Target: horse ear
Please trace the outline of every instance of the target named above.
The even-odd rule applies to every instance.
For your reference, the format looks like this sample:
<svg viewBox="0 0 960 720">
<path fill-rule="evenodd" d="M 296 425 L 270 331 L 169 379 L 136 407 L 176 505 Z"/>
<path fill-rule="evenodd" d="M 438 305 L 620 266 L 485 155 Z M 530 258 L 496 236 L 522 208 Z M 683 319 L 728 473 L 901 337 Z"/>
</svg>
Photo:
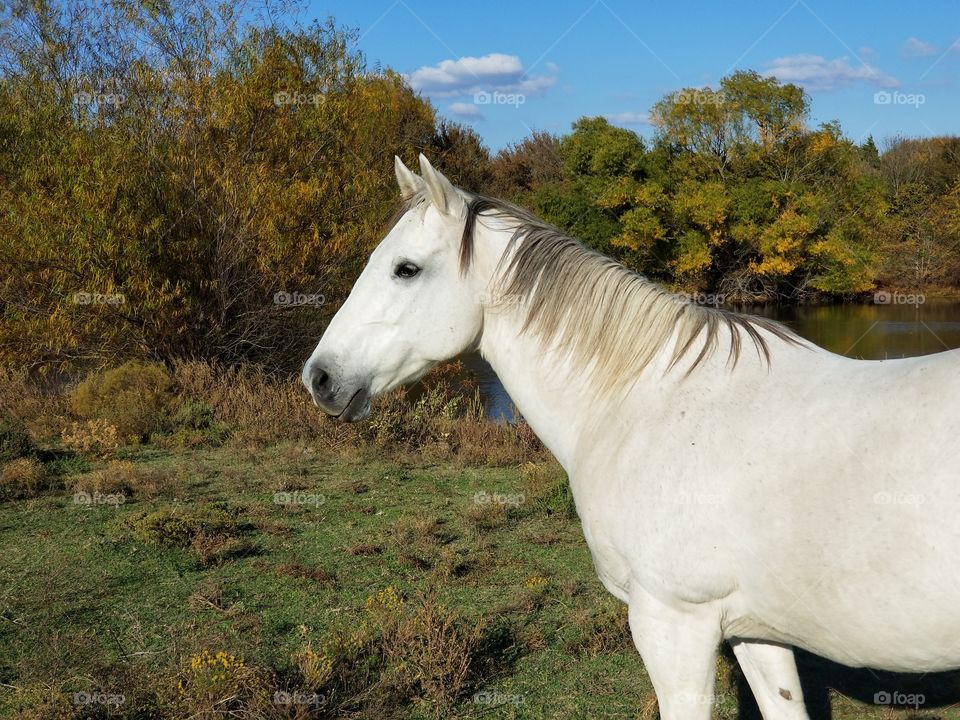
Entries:
<svg viewBox="0 0 960 720">
<path fill-rule="evenodd" d="M 448 214 L 459 214 L 465 203 L 462 196 L 444 175 L 433 168 L 429 160 L 421 153 L 419 157 L 422 176 L 433 203 L 440 212 Z"/>
<path fill-rule="evenodd" d="M 425 186 L 423 179 L 408 169 L 399 157 L 395 155 L 395 172 L 398 184 L 400 188 L 401 196 L 405 199 L 409 198 L 421 191 Z"/>
</svg>

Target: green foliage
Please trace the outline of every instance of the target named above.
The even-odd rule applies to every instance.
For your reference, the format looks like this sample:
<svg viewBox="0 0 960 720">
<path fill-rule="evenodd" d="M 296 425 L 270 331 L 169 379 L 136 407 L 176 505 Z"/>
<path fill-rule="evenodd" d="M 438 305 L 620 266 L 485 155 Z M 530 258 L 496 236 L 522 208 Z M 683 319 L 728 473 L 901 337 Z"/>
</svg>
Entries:
<svg viewBox="0 0 960 720">
<path fill-rule="evenodd" d="M 152 432 L 162 429 L 168 418 L 173 397 L 171 376 L 162 364 L 137 361 L 129 361 L 111 370 L 93 372 L 72 391 L 70 398 L 71 408 L 76 415 L 86 420 L 104 420 L 117 429 L 123 439 L 137 441 L 145 439 Z"/>
<path fill-rule="evenodd" d="M 560 142 L 560 153 L 567 176 L 576 177 L 582 176 L 607 178 L 620 177 L 641 177 L 644 173 L 645 146 L 642 139 L 633 132 L 612 126 L 607 120 L 598 117 L 592 118 L 583 117 L 573 124 L 573 133 Z"/>
</svg>

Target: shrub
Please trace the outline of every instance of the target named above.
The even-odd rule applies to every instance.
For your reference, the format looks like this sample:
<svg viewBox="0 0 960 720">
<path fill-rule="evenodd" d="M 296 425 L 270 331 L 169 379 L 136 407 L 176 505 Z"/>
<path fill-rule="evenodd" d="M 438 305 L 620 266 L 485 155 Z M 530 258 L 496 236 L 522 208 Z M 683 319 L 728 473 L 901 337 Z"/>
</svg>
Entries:
<svg viewBox="0 0 960 720">
<path fill-rule="evenodd" d="M 314 690 L 323 689 L 331 679 L 333 675 L 333 660 L 324 653 L 317 653 L 309 643 L 292 655 L 293 664 L 302 679 L 303 686 Z"/>
<path fill-rule="evenodd" d="M 40 463 L 32 457 L 21 457 L 6 463 L 0 470 L 0 500 L 18 499 L 35 497 L 44 487 L 45 474 Z"/>
<path fill-rule="evenodd" d="M 66 448 L 76 453 L 98 457 L 104 457 L 111 454 L 120 446 L 120 435 L 116 427 L 104 419 L 94 419 L 79 423 L 73 422 L 63 431 L 62 440 Z"/>
<path fill-rule="evenodd" d="M 202 506 L 197 508 L 169 507 L 148 513 L 137 513 L 126 520 L 125 524 L 137 538 L 144 542 L 166 548 L 188 549 L 203 566 L 220 565 L 228 560 L 252 551 L 254 546 L 242 537 L 249 528 L 238 521 L 236 512 L 230 512 L 220 507 Z"/>
<path fill-rule="evenodd" d="M 180 673 L 177 688 L 180 704 L 190 717 L 260 717 L 258 710 L 270 706 L 270 678 L 264 670 L 246 664 L 243 658 L 221 651 L 213 653 L 205 649 L 191 656 Z"/>
<path fill-rule="evenodd" d="M 86 420 L 99 419 L 104 420 L 116 427 L 123 440 L 142 441 L 152 432 L 161 428 L 168 418 L 173 396 L 172 389 L 174 383 L 163 364 L 138 361 L 128 361 L 122 365 L 106 371 L 92 373 L 72 391 L 70 398 L 71 408 L 76 415 Z"/>
<path fill-rule="evenodd" d="M 229 435 L 229 429 L 227 425 L 216 420 L 213 407 L 206 402 L 193 399 L 186 399 L 178 408 L 172 419 L 171 424 L 174 429 L 171 435 L 163 439 L 162 444 L 177 447 L 219 446 L 225 442 Z"/>
<path fill-rule="evenodd" d="M 2 414 L 0 418 L 0 463 L 8 462 L 20 458 L 32 455 L 35 449 L 25 425 L 21 419 L 8 414 Z"/>
</svg>

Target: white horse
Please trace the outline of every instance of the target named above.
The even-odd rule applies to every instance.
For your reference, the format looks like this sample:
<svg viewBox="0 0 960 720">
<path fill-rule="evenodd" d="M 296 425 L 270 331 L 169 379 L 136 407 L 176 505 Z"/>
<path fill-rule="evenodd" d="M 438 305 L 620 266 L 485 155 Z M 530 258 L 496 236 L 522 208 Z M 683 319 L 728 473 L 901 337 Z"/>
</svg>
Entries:
<svg viewBox="0 0 960 720">
<path fill-rule="evenodd" d="M 711 715 L 718 645 L 729 641 L 765 718 L 807 718 L 791 646 L 797 646 L 843 664 L 913 673 L 960 668 L 960 385 L 960 366 L 954 353 L 891 361 L 856 361 L 808 345 L 777 324 L 691 304 L 587 248 L 513 205 L 458 190 L 421 155 L 421 177 L 395 161 L 405 211 L 376 250 L 302 371 L 304 382 L 322 411 L 351 422 L 367 415 L 372 397 L 418 378 L 437 363 L 478 347 L 527 421 L 566 470 L 599 579 L 612 594 L 628 604 L 631 632 L 655 688 L 663 720 L 704 719 Z"/>
</svg>

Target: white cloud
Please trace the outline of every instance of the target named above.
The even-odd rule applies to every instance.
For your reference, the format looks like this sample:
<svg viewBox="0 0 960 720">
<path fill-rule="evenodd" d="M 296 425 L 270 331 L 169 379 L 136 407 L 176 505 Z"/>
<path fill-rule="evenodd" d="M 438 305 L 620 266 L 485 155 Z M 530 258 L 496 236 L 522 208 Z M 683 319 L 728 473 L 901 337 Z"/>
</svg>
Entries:
<svg viewBox="0 0 960 720">
<path fill-rule="evenodd" d="M 482 120 L 484 118 L 478 106 L 474 104 L 461 102 L 451 104 L 448 108 L 448 111 L 452 114 L 462 118 L 469 119 Z"/>
<path fill-rule="evenodd" d="M 648 113 L 644 112 L 639 112 L 630 111 L 618 113 L 603 116 L 611 123 L 617 125 L 633 125 L 650 124 L 650 118 Z"/>
<path fill-rule="evenodd" d="M 910 37 L 905 42 L 901 49 L 901 53 L 905 56 L 912 57 L 923 57 L 936 55 L 940 53 L 940 49 L 935 45 L 926 42 L 914 37 Z"/>
<path fill-rule="evenodd" d="M 800 54 L 773 59 L 763 74 L 776 77 L 779 81 L 799 84 L 811 91 L 831 91 L 860 82 L 874 86 L 889 88 L 899 86 L 899 81 L 894 77 L 886 74 L 871 65 L 864 63 L 858 67 L 853 67 L 846 57 L 829 60 L 822 56 L 809 54 Z"/>
<path fill-rule="evenodd" d="M 464 57 L 457 60 L 445 60 L 434 66 L 422 66 L 405 77 L 413 89 L 437 97 L 450 97 L 474 94 L 478 92 L 498 92 L 540 94 L 556 82 L 557 66 L 551 63 L 547 64 L 548 74 L 528 76 L 519 57 L 500 53 L 493 53 L 479 57 Z"/>
</svg>

